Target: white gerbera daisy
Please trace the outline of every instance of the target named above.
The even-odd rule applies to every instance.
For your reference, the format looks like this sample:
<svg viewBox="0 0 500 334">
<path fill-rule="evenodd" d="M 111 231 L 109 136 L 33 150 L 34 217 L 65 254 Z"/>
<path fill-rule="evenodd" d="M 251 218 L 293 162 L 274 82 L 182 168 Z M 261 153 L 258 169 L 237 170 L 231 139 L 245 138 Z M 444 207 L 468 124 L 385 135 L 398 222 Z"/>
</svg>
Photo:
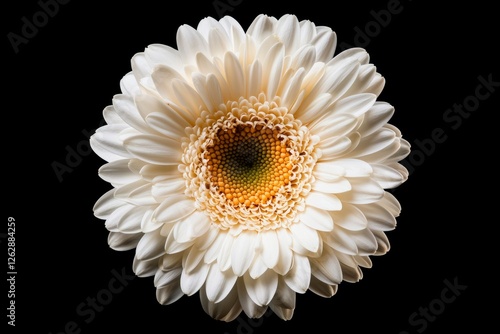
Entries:
<svg viewBox="0 0 500 334">
<path fill-rule="evenodd" d="M 178 50 L 164 45 L 151 45 L 132 58 L 132 71 L 121 80 L 122 93 L 114 96 L 112 105 L 104 109 L 105 124 L 91 138 L 92 149 L 107 163 L 100 168 L 99 175 L 114 187 L 97 201 L 94 210 L 96 217 L 106 220 L 110 247 L 120 251 L 136 248 L 133 270 L 139 277 L 154 276 L 158 302 L 169 305 L 185 295 L 199 294 L 203 310 L 216 319 L 231 321 L 243 311 L 249 317 L 261 317 L 269 306 L 281 319 L 291 319 L 295 306 L 296 294 L 309 290 L 323 297 L 332 297 L 341 281 L 356 282 L 363 276 L 360 267 L 371 267 L 370 255 L 381 255 L 388 251 L 389 243 L 384 232 L 394 229 L 400 210 L 398 200 L 384 189 L 396 187 L 406 180 L 408 173 L 399 162 L 409 153 L 409 145 L 394 126 L 387 124 L 395 109 L 390 104 L 376 100 L 384 85 L 384 79 L 369 62 L 369 55 L 361 48 L 348 49 L 333 58 L 337 37 L 331 29 L 286 15 L 278 19 L 260 14 L 246 31 L 231 17 L 203 19 L 196 29 L 184 24 L 177 32 Z"/>
</svg>

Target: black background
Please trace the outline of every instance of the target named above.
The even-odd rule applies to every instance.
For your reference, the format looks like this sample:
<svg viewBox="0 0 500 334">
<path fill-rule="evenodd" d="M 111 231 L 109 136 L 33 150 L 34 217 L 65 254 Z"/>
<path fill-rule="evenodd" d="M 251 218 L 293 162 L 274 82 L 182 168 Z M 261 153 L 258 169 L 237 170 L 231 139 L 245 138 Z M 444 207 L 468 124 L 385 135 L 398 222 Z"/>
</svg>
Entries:
<svg viewBox="0 0 500 334">
<path fill-rule="evenodd" d="M 489 2 L 438 4 L 429 1 L 401 0 L 398 14 L 392 14 L 388 24 L 375 23 L 374 14 L 386 9 L 390 1 L 289 1 L 271 5 L 269 1 L 232 0 L 234 7 L 216 9 L 212 1 L 143 1 L 119 2 L 72 1 L 59 7 L 56 14 L 38 27 L 38 32 L 15 52 L 8 38 L 9 33 L 22 34 L 23 16 L 30 21 L 41 8 L 34 0 L 3 4 L 3 92 L 3 166 L 5 189 L 4 220 L 11 216 L 16 219 L 16 327 L 6 326 L 11 330 L 60 334 L 73 321 L 81 333 L 159 333 L 200 331 L 214 333 L 269 333 L 293 331 L 299 328 L 316 333 L 451 333 L 470 326 L 476 333 L 498 328 L 497 311 L 496 237 L 498 199 L 497 126 L 500 86 L 474 109 L 467 118 L 444 119 L 448 109 L 473 99 L 480 77 L 500 82 L 497 14 Z M 182 24 L 194 26 L 205 16 L 219 17 L 222 12 L 233 16 L 246 28 L 260 12 L 278 17 L 288 12 L 336 30 L 339 42 L 365 47 L 387 83 L 379 99 L 395 105 L 396 113 L 391 121 L 413 145 L 410 179 L 394 192 L 403 206 L 397 229 L 388 234 L 392 247 L 386 256 L 373 258 L 374 268 L 364 270 L 364 279 L 356 284 L 342 283 L 335 297 L 324 299 L 309 292 L 298 296 L 295 314 L 291 321 L 284 322 L 273 315 L 250 322 L 244 315 L 232 324 L 212 320 L 202 309 L 197 295 L 186 297 L 168 307 L 157 304 L 152 278 L 134 278 L 96 314 L 78 312 L 78 307 L 108 288 L 114 270 L 131 275 L 133 252 L 115 252 L 108 247 L 104 222 L 92 216 L 92 205 L 111 186 L 97 177 L 97 170 L 104 162 L 87 150 L 87 135 L 100 125 L 103 109 L 119 91 L 119 79 L 130 70 L 130 58 L 153 42 L 175 46 L 176 29 Z M 65 165 L 69 148 L 85 152 L 70 171 L 58 178 L 53 168 L 54 161 Z M 446 305 L 433 320 L 411 323 L 408 318 L 422 307 Z M 439 302 L 446 280 L 467 286 L 452 303 Z M 431 139 L 433 131 L 441 131 L 447 139 L 440 142 Z M 2 238 L 1 252 L 7 254 L 7 240 Z M 8 287 L 4 284 L 3 298 L 5 311 Z M 363 39 L 358 31 L 370 33 Z M 7 232 L 6 223 L 0 232 Z"/>
</svg>

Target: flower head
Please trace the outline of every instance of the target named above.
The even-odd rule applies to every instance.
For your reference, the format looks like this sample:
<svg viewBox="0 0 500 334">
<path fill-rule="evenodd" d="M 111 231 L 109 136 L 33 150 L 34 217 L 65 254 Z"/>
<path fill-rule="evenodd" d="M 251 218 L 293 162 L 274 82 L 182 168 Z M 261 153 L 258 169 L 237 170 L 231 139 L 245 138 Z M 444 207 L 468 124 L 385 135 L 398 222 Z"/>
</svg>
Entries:
<svg viewBox="0 0 500 334">
<path fill-rule="evenodd" d="M 398 200 L 384 189 L 398 187 L 409 175 L 400 162 L 409 152 L 409 145 L 394 126 L 387 123 L 395 110 L 389 103 L 375 101 L 385 83 L 363 49 L 353 48 L 334 55 L 336 36 L 332 29 L 286 15 L 278 19 L 260 14 L 246 31 L 231 17 L 203 19 L 196 29 L 186 25 L 180 27 L 177 34 L 177 49 L 162 45 L 151 45 L 132 58 L 132 71 L 121 80 L 122 93 L 114 96 L 112 105 L 104 109 L 105 124 L 91 138 L 92 149 L 107 162 L 99 170 L 99 175 L 114 186 L 98 200 L 94 208 L 96 217 L 106 220 L 110 247 L 116 250 L 136 249 L 133 268 L 137 276 L 154 276 L 158 302 L 169 305 L 185 295 L 199 294 L 203 309 L 213 318 L 230 321 L 244 311 L 248 317 L 261 317 L 269 306 L 280 318 L 291 319 L 295 306 L 295 295 L 309 290 L 323 297 L 332 297 L 341 281 L 356 282 L 363 276 L 360 267 L 371 267 L 370 255 L 382 255 L 390 249 L 385 232 L 394 229 L 400 210 Z"/>
</svg>

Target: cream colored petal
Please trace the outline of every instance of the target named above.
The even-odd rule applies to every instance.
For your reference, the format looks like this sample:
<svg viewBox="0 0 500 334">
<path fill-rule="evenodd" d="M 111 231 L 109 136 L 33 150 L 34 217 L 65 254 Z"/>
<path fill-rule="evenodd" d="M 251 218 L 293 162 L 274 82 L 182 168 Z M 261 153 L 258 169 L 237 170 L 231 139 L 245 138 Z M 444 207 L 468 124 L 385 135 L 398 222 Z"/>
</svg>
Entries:
<svg viewBox="0 0 500 334">
<path fill-rule="evenodd" d="M 237 289 L 234 287 L 225 299 L 218 303 L 211 302 L 207 297 L 205 290 L 205 285 L 200 290 L 200 301 L 205 312 L 214 319 L 229 322 L 235 319 L 241 312 L 241 306 L 239 302 L 238 297 Z"/>
<path fill-rule="evenodd" d="M 165 238 L 161 235 L 159 230 L 155 230 L 144 235 L 139 242 L 136 249 L 136 258 L 139 260 L 150 260 L 155 259 L 165 254 Z"/>
<path fill-rule="evenodd" d="M 237 280 L 237 276 L 233 274 L 231 270 L 221 271 L 216 263 L 213 263 L 210 267 L 208 275 L 206 279 L 206 283 L 205 288 L 208 300 L 215 303 L 220 303 L 230 292 L 233 288 Z"/>
<path fill-rule="evenodd" d="M 268 305 L 271 301 L 275 294 L 278 284 L 278 275 L 272 270 L 268 270 L 256 279 L 251 278 L 247 272 L 243 277 L 243 282 L 244 280 L 246 290 L 249 296 L 257 305 L 261 306 Z"/>
<path fill-rule="evenodd" d="M 354 231 L 361 230 L 367 228 L 368 224 L 368 219 L 365 215 L 365 210 L 363 209 L 367 206 L 361 206 L 361 209 L 357 206 L 348 203 L 344 203 L 341 211 L 335 211 L 329 212 L 333 220 L 334 224 L 342 227 L 348 230 Z"/>
<path fill-rule="evenodd" d="M 180 281 L 177 280 L 167 285 L 157 289 L 156 294 L 157 299 L 160 304 L 164 305 L 168 305 L 173 303 L 180 299 L 184 294 L 181 289 L 180 286 Z"/>
<path fill-rule="evenodd" d="M 180 286 L 184 294 L 190 296 L 197 292 L 205 282 L 207 276 L 210 269 L 210 265 L 206 264 L 203 262 L 199 262 L 197 266 L 193 269 L 188 272 L 183 269 L 180 280 Z"/>
<path fill-rule="evenodd" d="M 327 211 L 310 206 L 307 206 L 303 213 L 300 216 L 300 221 L 311 228 L 320 231 L 331 231 L 334 227 L 334 223 L 331 215 Z"/>
<path fill-rule="evenodd" d="M 182 271 L 182 268 L 179 267 L 172 270 L 167 271 L 159 270 L 156 273 L 154 279 L 154 286 L 158 288 L 161 288 L 173 283 L 174 282 L 178 281 Z"/>
<path fill-rule="evenodd" d="M 107 241 L 111 249 L 118 251 L 125 251 L 133 249 L 136 247 L 143 234 L 142 233 L 130 234 L 126 234 L 119 232 L 110 232 Z"/>
<path fill-rule="evenodd" d="M 284 280 L 287 285 L 294 291 L 298 293 L 305 293 L 309 286 L 311 275 L 311 269 L 309 261 L 307 257 L 296 254 L 294 254 L 293 265 L 290 271 L 284 276 Z"/>
</svg>

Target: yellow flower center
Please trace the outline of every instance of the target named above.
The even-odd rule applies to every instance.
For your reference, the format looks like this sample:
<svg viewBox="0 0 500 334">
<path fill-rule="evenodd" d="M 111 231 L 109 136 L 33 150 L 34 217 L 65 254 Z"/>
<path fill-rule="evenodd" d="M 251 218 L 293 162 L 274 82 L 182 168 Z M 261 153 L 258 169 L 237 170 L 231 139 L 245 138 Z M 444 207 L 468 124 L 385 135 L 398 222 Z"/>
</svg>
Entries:
<svg viewBox="0 0 500 334">
<path fill-rule="evenodd" d="M 212 144 L 208 146 L 208 160 L 207 164 L 210 171 L 212 184 L 215 184 L 220 194 L 224 194 L 228 202 L 233 205 L 242 204 L 250 208 L 274 199 L 280 188 L 288 184 L 292 167 L 288 150 L 284 141 L 279 139 L 279 131 L 261 126 L 242 125 L 237 127 L 232 131 L 219 130 Z"/>
<path fill-rule="evenodd" d="M 297 221 L 297 213 L 305 209 L 305 196 L 311 191 L 312 171 L 319 155 L 315 147 L 319 139 L 311 135 L 306 127 L 283 107 L 280 107 L 280 98 L 268 101 L 263 93 L 257 97 L 243 98 L 237 101 L 229 101 L 214 112 L 202 111 L 194 127 L 187 129 L 188 138 L 183 142 L 183 163 L 180 167 L 186 182 L 186 195 L 193 198 L 197 209 L 206 213 L 214 224 L 222 229 L 254 230 L 258 231 L 289 226 Z"/>
</svg>

